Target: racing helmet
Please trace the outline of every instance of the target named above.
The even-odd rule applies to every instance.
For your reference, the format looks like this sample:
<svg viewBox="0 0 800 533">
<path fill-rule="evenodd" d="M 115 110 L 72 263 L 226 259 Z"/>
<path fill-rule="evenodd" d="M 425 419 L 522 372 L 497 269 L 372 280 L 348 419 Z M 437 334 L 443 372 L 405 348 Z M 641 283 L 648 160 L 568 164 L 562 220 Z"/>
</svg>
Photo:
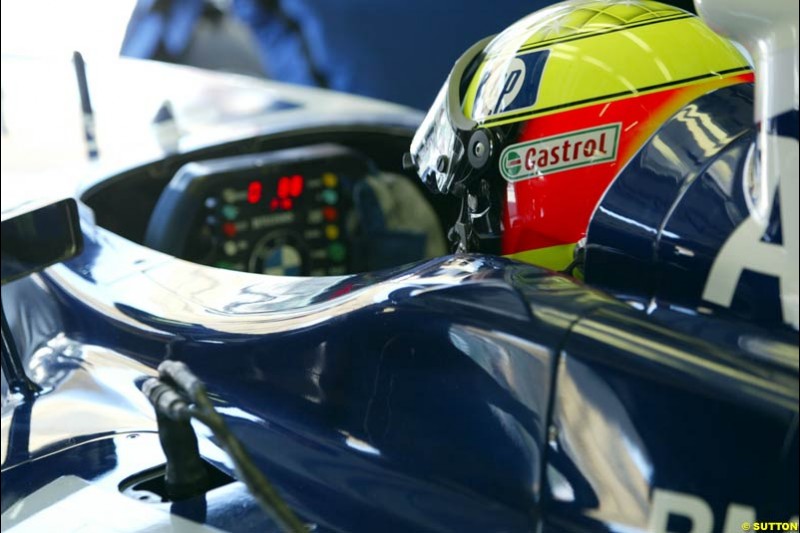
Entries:
<svg viewBox="0 0 800 533">
<path fill-rule="evenodd" d="M 468 49 L 457 62 L 415 135 L 405 161 L 434 192 L 456 195 L 461 201 L 461 211 L 449 234 L 456 251 L 500 254 L 561 271 L 572 265 L 595 207 L 616 175 L 665 121 L 698 97 L 720 87 L 754 80 L 750 64 L 734 45 L 713 32 L 698 17 L 672 6 L 646 0 L 606 1 L 571 0 L 547 7 L 523 18 L 499 34 L 485 38 Z M 666 158 L 671 147 L 663 146 Z"/>
</svg>

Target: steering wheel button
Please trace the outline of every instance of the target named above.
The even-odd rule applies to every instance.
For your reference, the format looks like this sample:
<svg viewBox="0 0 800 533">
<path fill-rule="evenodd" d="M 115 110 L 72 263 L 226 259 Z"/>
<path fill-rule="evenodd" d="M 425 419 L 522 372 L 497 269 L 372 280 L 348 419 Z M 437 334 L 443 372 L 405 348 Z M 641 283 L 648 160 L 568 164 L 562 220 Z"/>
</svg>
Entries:
<svg viewBox="0 0 800 533">
<path fill-rule="evenodd" d="M 336 208 L 329 206 L 323 207 L 323 215 L 325 220 L 329 222 L 337 221 L 338 216 L 338 212 Z"/>
<path fill-rule="evenodd" d="M 340 242 L 336 242 L 329 245 L 328 250 L 329 257 L 331 261 L 337 262 L 341 262 L 344 260 L 346 253 L 344 246 Z"/>
<path fill-rule="evenodd" d="M 228 261 L 215 261 L 214 266 L 218 268 L 228 269 L 232 269 L 234 268 L 234 264 Z"/>
<path fill-rule="evenodd" d="M 236 219 L 239 213 L 238 208 L 233 205 L 228 204 L 222 207 L 222 214 L 224 218 L 228 220 L 232 220 Z"/>
<path fill-rule="evenodd" d="M 331 188 L 331 189 L 336 187 L 338 183 L 338 177 L 336 174 L 329 172 L 323 174 L 322 178 L 323 184 L 326 188 Z"/>
<path fill-rule="evenodd" d="M 338 194 L 336 190 L 332 189 L 326 189 L 322 191 L 321 196 L 323 202 L 330 205 L 336 204 L 338 200 Z"/>
<path fill-rule="evenodd" d="M 227 222 L 223 224 L 222 228 L 223 232 L 226 236 L 230 238 L 234 237 L 237 233 L 237 229 L 235 224 L 231 222 Z"/>
<path fill-rule="evenodd" d="M 334 240 L 338 239 L 339 235 L 339 230 L 338 226 L 334 225 L 327 225 L 325 228 L 325 234 L 328 240 Z"/>
<path fill-rule="evenodd" d="M 236 242 L 232 241 L 226 241 L 224 245 L 224 251 L 226 255 L 231 256 L 235 256 L 238 251 L 238 247 Z"/>
</svg>

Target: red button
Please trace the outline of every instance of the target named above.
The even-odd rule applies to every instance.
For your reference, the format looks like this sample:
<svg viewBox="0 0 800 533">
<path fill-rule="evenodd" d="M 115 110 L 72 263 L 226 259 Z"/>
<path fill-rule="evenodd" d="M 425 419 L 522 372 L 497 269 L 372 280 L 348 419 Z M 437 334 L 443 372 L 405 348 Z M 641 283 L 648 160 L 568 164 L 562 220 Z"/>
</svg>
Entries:
<svg viewBox="0 0 800 533">
<path fill-rule="evenodd" d="M 325 220 L 331 222 L 337 220 L 338 216 L 338 212 L 336 208 L 328 206 L 323 208 L 323 216 Z"/>
<path fill-rule="evenodd" d="M 237 230 L 235 224 L 231 222 L 227 222 L 225 223 L 224 223 L 222 228 L 223 232 L 227 237 L 231 238 L 235 236 L 237 232 Z"/>
</svg>

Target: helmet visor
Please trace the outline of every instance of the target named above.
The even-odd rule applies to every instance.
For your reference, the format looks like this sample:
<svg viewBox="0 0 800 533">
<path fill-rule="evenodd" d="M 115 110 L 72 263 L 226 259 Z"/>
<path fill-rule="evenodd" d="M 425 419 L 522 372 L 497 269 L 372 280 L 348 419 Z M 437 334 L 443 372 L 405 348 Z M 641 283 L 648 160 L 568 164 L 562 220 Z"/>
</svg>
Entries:
<svg viewBox="0 0 800 533">
<path fill-rule="evenodd" d="M 463 112 L 460 91 L 461 83 L 465 72 L 494 36 L 490 36 L 480 41 L 468 49 L 457 61 L 425 118 L 416 132 L 411 144 L 410 152 L 419 177 L 442 193 L 449 191 L 455 177 L 468 170 L 468 162 L 465 156 L 465 144 L 469 134 L 476 126 L 476 122 L 466 117 Z"/>
<path fill-rule="evenodd" d="M 438 95 L 432 107 L 416 132 L 411 145 L 411 152 L 419 177 L 442 193 L 448 192 L 452 181 L 454 168 L 463 156 L 464 148 L 456 130 L 448 118 L 446 101 L 450 78 L 448 78 Z"/>
</svg>

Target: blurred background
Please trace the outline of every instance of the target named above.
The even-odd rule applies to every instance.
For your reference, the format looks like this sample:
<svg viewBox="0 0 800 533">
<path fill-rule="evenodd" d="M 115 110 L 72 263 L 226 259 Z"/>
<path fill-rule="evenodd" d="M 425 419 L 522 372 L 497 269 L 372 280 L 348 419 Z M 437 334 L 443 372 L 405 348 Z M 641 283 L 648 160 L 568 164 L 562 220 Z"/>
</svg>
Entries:
<svg viewBox="0 0 800 533">
<path fill-rule="evenodd" d="M 475 41 L 498 32 L 524 16 L 550 4 L 552 0 L 69 0 L 4 0 L 0 5 L 2 68 L 2 196 L 14 191 L 29 194 L 44 172 L 53 174 L 52 184 L 67 183 L 66 175 L 86 176 L 88 166 L 83 131 L 84 124 L 71 56 L 76 49 L 85 57 L 100 152 L 107 156 L 133 159 L 152 143 L 152 121 L 165 102 L 171 104 L 179 125 L 186 126 L 192 119 L 205 120 L 221 107 L 236 107 L 240 116 L 249 112 L 256 90 L 245 91 L 235 100 L 201 108 L 189 95 L 202 85 L 199 72 L 181 74 L 196 79 L 198 87 L 172 82 L 178 74 L 139 63 L 117 61 L 120 56 L 161 61 L 346 92 L 428 110 L 456 59 Z M 690 0 L 669 0 L 680 7 L 691 9 Z M 260 84 L 261 100 L 266 89 Z"/>
<path fill-rule="evenodd" d="M 287 82 L 332 89 L 390 101 L 421 109 L 428 109 L 457 57 L 476 40 L 498 32 L 527 14 L 549 4 L 550 0 L 336 0 L 233 0 L 222 2 L 203 0 L 138 0 L 121 47 L 122 54 L 257 75 Z"/>
<path fill-rule="evenodd" d="M 31 196 L 44 180 L 56 189 L 81 179 L 98 166 L 86 157 L 82 112 L 71 55 L 79 50 L 85 60 L 97 139 L 103 159 L 134 159 L 153 144 L 152 121 L 165 102 L 170 102 L 180 128 L 195 120 L 207 120 L 222 103 L 247 113 L 256 91 L 244 91 L 236 101 L 217 102 L 214 109 L 200 109 L 192 97 L 208 79 L 143 65 L 118 62 L 119 56 L 156 60 L 347 92 L 403 104 L 424 110 L 431 104 L 455 60 L 472 42 L 497 31 L 549 1 L 539 0 L 499 0 L 492 2 L 469 0 L 71 0 L 4 0 L 0 5 L 2 68 L 2 199 Z M 176 76 L 196 78 L 197 88 L 176 82 Z"/>
<path fill-rule="evenodd" d="M 105 0 L 74 0 L 62 3 L 56 0 L 14 0 L 2 2 L 2 54 L 67 57 L 74 50 L 80 50 L 89 61 L 121 55 L 177 63 L 338 90 L 395 102 L 424 110 L 430 106 L 456 58 L 475 41 L 499 31 L 528 14 L 554 2 L 547 0 Z M 672 0 L 678 6 L 691 10 L 691 0 Z"/>
<path fill-rule="evenodd" d="M 60 57 L 68 61 L 73 50 L 81 50 L 92 56 L 110 58 L 118 56 L 129 20 L 137 0 L 71 0 L 67 2 L 52 0 L 11 0 L 0 3 L 0 50 L 4 56 Z"/>
</svg>

